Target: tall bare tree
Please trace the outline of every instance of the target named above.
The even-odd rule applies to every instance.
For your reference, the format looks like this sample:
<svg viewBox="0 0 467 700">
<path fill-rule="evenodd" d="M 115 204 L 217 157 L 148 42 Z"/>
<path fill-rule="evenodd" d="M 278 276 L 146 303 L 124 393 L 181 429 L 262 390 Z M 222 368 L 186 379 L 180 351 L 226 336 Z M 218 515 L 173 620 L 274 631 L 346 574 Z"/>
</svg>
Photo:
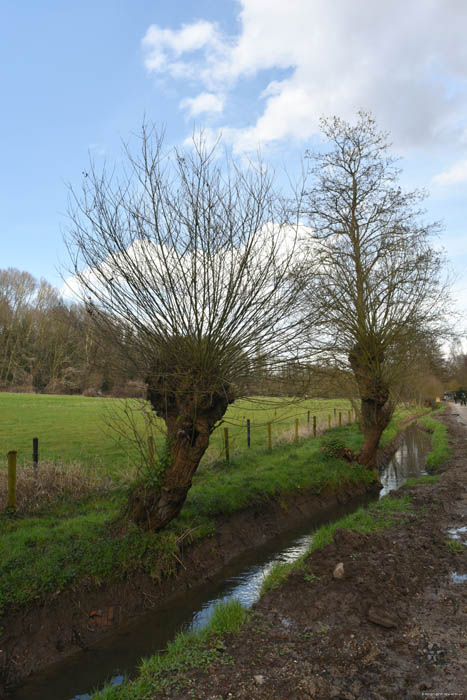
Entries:
<svg viewBox="0 0 467 700">
<path fill-rule="evenodd" d="M 267 362 L 269 368 L 288 356 L 296 331 L 297 278 L 290 275 L 294 259 L 296 226 L 289 221 L 269 175 L 261 163 L 242 168 L 217 147 L 208 148 L 202 137 L 194 138 L 191 149 L 164 151 L 162 134 L 143 126 L 137 151 L 125 148 L 125 170 L 118 175 L 104 170 L 98 173 L 91 163 L 80 194 L 72 193 L 68 241 L 73 263 L 73 271 L 90 313 L 111 332 L 118 328 L 116 342 L 124 336 L 127 349 L 147 383 L 147 396 L 156 414 L 166 422 L 166 451 L 133 487 L 127 510 L 131 519 L 152 530 L 159 529 L 177 515 L 183 505 L 194 474 L 209 443 L 210 435 L 234 399 L 247 393 L 250 380 Z"/>
<path fill-rule="evenodd" d="M 419 206 L 423 196 L 418 192 L 403 192 L 397 181 L 400 173 L 388 151 L 387 135 L 379 131 L 371 115 L 361 112 L 357 124 L 352 125 L 338 118 L 322 119 L 322 132 L 329 142 L 325 152 L 308 153 L 310 183 L 307 188 L 306 209 L 310 226 L 307 242 L 309 253 L 306 270 L 310 277 L 308 296 L 308 319 L 312 321 L 311 345 L 324 362 L 352 371 L 361 404 L 361 425 L 365 439 L 358 460 L 363 464 L 373 468 L 380 438 L 392 415 L 396 390 L 406 379 L 412 364 L 412 343 L 422 331 L 425 338 L 436 335 L 446 323 L 447 288 L 444 283 L 443 256 L 431 245 L 431 237 L 439 228 L 437 224 L 424 224 Z"/>
</svg>

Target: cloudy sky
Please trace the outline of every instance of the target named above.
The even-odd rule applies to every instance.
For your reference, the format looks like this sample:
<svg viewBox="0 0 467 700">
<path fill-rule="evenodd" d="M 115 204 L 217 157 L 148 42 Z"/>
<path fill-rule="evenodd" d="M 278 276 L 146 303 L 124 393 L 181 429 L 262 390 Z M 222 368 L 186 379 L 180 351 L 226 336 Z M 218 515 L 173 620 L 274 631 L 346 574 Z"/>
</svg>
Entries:
<svg viewBox="0 0 467 700">
<path fill-rule="evenodd" d="M 391 132 L 394 153 L 402 156 L 403 185 L 428 189 L 428 218 L 444 220 L 445 231 L 439 243 L 445 247 L 457 276 L 456 295 L 467 310 L 467 2 L 463 0 L 393 0 L 389 4 L 367 0 L 289 0 L 285 2 L 254 0 L 80 0 L 72 3 L 56 0 L 2 0 L 0 7 L 1 98 L 0 267 L 15 266 L 58 285 L 68 259 L 61 235 L 66 226 L 67 182 L 78 186 L 90 154 L 97 162 L 119 158 L 121 141 L 138 130 L 143 118 L 165 126 L 169 143 L 183 143 L 196 127 L 220 133 L 238 155 L 260 147 L 276 167 L 295 171 L 306 148 L 319 146 L 318 123 L 320 116 L 336 114 L 352 121 L 358 109 L 371 110 L 382 128 Z"/>
</svg>

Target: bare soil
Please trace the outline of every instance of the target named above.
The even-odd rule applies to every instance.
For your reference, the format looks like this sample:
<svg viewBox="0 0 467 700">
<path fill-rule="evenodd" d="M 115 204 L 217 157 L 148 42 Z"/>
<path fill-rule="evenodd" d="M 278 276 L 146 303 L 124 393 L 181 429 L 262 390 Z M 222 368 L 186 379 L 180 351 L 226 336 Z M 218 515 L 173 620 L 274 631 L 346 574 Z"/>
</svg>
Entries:
<svg viewBox="0 0 467 700">
<path fill-rule="evenodd" d="M 254 608 L 249 622 L 241 633 L 227 638 L 222 660 L 211 665 L 208 672 L 196 670 L 179 677 L 176 686 L 157 698 L 219 700 L 230 698 L 264 700 L 328 700 L 333 699 L 352 700 L 467 698 L 467 546 L 458 553 L 448 550 L 449 530 L 467 526 L 467 409 L 452 405 L 439 419 L 448 426 L 453 457 L 440 469 L 439 482 L 410 489 L 414 508 L 410 514 L 401 514 L 395 526 L 376 534 L 365 535 L 338 529 L 331 544 L 313 553 L 303 571 L 294 572 L 282 587 L 265 595 Z M 334 578 L 333 571 L 340 561 L 344 567 L 344 578 Z M 453 581 L 453 574 L 466 577 L 463 583 Z M 467 531 L 457 541 L 467 540 Z"/>
</svg>

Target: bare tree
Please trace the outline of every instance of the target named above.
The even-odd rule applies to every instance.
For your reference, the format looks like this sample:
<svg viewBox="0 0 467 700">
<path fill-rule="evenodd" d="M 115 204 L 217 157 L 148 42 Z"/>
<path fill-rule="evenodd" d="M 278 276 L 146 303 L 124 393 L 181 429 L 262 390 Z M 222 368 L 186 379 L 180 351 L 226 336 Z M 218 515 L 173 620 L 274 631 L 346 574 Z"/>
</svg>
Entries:
<svg viewBox="0 0 467 700">
<path fill-rule="evenodd" d="M 312 330 L 310 342 L 313 350 L 319 353 L 323 362 L 352 372 L 361 402 L 361 425 L 365 440 L 358 460 L 369 468 L 374 467 L 379 440 L 392 415 L 397 388 L 406 381 L 412 365 L 413 342 L 422 331 L 425 338 L 434 337 L 446 323 L 447 288 L 443 281 L 443 256 L 431 246 L 430 238 L 439 228 L 437 224 L 424 225 L 419 207 L 422 196 L 419 192 L 404 193 L 398 184 L 399 172 L 388 152 L 387 135 L 378 130 L 371 115 L 360 112 L 358 123 L 353 126 L 338 118 L 322 119 L 322 130 L 330 146 L 324 153 L 308 153 L 311 183 L 307 188 L 306 205 L 310 227 L 307 242 L 309 252 L 306 271 L 310 276 L 307 313 Z"/>
<path fill-rule="evenodd" d="M 162 135 L 143 126 L 136 154 L 126 146 L 124 173 L 97 172 L 93 165 L 85 175 L 81 194 L 72 193 L 70 212 L 72 224 L 67 238 L 73 262 L 73 271 L 91 315 L 110 330 L 120 328 L 115 341 L 123 340 L 147 385 L 147 396 L 155 412 L 166 424 L 166 448 L 154 467 L 149 466 L 144 476 L 132 488 L 128 506 L 129 518 L 152 530 L 159 529 L 177 515 L 183 505 L 194 474 L 207 447 L 211 433 L 222 418 L 230 402 L 247 393 L 250 380 L 267 361 L 269 368 L 289 355 L 296 330 L 295 307 L 299 287 L 290 272 L 294 258 L 296 227 L 289 220 L 262 162 L 243 169 L 216 146 L 210 150 L 201 136 L 193 139 L 192 149 L 164 151 Z"/>
</svg>

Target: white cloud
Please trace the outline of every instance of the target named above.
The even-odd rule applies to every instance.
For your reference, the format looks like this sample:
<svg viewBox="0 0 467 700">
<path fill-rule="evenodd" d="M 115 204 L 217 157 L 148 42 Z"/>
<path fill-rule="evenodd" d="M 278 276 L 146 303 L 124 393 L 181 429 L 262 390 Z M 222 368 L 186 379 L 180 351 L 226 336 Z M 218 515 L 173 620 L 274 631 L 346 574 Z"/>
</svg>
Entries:
<svg viewBox="0 0 467 700">
<path fill-rule="evenodd" d="M 186 98 L 181 101 L 180 106 L 188 110 L 191 117 L 196 117 L 201 114 L 212 113 L 216 114 L 221 113 L 223 109 L 224 101 L 221 96 L 211 93 L 204 92 L 193 98 Z"/>
<path fill-rule="evenodd" d="M 142 44 L 146 53 L 145 66 L 149 72 L 166 73 L 175 78 L 180 78 L 198 80 L 206 84 L 210 84 L 211 64 L 224 60 L 225 52 L 225 43 L 215 24 L 205 21 L 198 21 L 189 25 L 183 25 L 180 30 L 163 29 L 156 25 L 151 25 L 142 40 Z M 178 59 L 185 54 L 190 54 L 190 61 L 182 61 Z M 193 54 L 200 54 L 195 61 Z"/>
<path fill-rule="evenodd" d="M 396 0 L 386 4 L 369 0 L 288 0 L 287 4 L 267 0 L 240 0 L 240 32 L 234 36 L 224 36 L 217 25 L 202 20 L 185 26 L 178 30 L 162 29 L 156 25 L 149 28 L 143 41 L 147 70 L 166 73 L 174 78 L 189 78 L 215 94 L 241 89 L 243 79 L 262 76 L 266 70 L 285 69 L 291 73 L 284 79 L 264 84 L 259 89 L 252 113 L 257 114 L 240 129 L 228 124 L 219 125 L 239 149 L 256 147 L 258 141 L 264 143 L 287 138 L 307 139 L 317 131 L 317 120 L 323 114 L 337 114 L 350 120 L 360 108 L 371 110 L 381 125 L 390 130 L 399 147 L 427 145 L 446 140 L 465 127 L 465 111 L 467 107 L 467 54 L 465 36 L 467 21 L 467 4 L 461 0 Z"/>
<path fill-rule="evenodd" d="M 453 164 L 452 166 L 445 171 L 433 177 L 433 183 L 443 186 L 449 186 L 467 183 L 467 159 Z"/>
</svg>

